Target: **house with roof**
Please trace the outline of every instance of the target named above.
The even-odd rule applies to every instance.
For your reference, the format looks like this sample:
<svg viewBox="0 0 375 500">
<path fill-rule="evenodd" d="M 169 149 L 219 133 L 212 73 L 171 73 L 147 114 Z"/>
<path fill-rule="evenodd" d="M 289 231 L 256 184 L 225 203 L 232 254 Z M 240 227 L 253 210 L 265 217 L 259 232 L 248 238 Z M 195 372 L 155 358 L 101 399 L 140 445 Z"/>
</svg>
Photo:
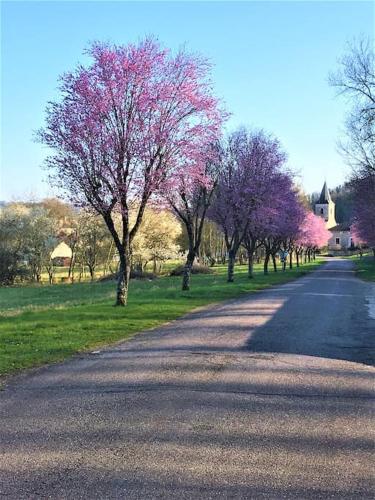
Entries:
<svg viewBox="0 0 375 500">
<path fill-rule="evenodd" d="M 315 214 L 325 219 L 326 227 L 331 233 L 331 236 L 328 242 L 328 251 L 334 254 L 339 254 L 346 253 L 353 248 L 353 243 L 351 235 L 350 226 L 346 224 L 337 224 L 335 216 L 335 204 L 332 199 L 326 182 L 325 181 L 319 198 L 315 205 Z"/>
</svg>

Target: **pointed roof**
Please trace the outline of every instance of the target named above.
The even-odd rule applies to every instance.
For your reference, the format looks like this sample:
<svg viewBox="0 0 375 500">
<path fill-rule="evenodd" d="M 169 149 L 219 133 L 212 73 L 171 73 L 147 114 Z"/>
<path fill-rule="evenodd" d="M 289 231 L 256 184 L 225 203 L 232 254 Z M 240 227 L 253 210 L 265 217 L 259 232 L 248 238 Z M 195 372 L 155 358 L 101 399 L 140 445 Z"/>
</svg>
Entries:
<svg viewBox="0 0 375 500">
<path fill-rule="evenodd" d="M 325 181 L 321 192 L 320 197 L 318 201 L 318 204 L 327 204 L 332 202 L 330 194 L 326 183 Z"/>
<path fill-rule="evenodd" d="M 57 258 L 71 258 L 72 256 L 72 251 L 70 247 L 64 242 L 61 242 L 56 246 L 51 254 L 50 258 L 52 259 Z"/>
</svg>

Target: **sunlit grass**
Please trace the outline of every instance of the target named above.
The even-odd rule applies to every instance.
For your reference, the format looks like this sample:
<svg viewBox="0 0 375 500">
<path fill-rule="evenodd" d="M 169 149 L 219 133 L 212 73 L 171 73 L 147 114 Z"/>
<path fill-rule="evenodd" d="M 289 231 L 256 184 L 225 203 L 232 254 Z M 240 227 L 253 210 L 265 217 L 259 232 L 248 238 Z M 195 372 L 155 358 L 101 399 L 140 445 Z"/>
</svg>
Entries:
<svg viewBox="0 0 375 500">
<path fill-rule="evenodd" d="M 255 279 L 248 280 L 245 266 L 237 266 L 235 283 L 226 283 L 225 266 L 215 267 L 215 274 L 192 276 L 192 291 L 184 292 L 180 291 L 181 277 L 162 277 L 152 281 L 132 281 L 128 307 L 124 308 L 113 307 L 115 296 L 115 282 L 103 282 L 0 288 L 0 374 L 6 374 L 22 369 L 62 360 L 78 352 L 127 338 L 140 331 L 154 327 L 171 320 L 195 308 L 235 297 L 296 278 L 316 268 L 322 261 L 318 261 L 284 272 L 271 273 L 265 277 L 262 273 L 261 266 L 256 266 Z"/>
</svg>

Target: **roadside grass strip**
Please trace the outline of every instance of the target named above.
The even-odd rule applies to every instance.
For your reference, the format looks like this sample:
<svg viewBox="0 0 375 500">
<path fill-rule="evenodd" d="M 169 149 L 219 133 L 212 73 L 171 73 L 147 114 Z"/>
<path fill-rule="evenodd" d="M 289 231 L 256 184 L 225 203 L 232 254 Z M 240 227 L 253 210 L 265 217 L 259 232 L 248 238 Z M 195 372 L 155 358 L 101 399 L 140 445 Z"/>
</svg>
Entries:
<svg viewBox="0 0 375 500">
<path fill-rule="evenodd" d="M 267 275 L 263 275 L 261 265 L 255 266 L 255 279 L 248 279 L 245 266 L 236 266 L 235 283 L 226 283 L 226 266 L 217 266 L 213 274 L 192 276 L 191 291 L 181 292 L 181 277 L 161 277 L 152 281 L 133 280 L 130 285 L 129 302 L 126 308 L 113 307 L 115 296 L 115 282 L 106 282 L 8 287 L 0 288 L 0 375 L 6 375 L 24 369 L 61 361 L 77 353 L 129 338 L 138 332 L 155 327 L 172 320 L 198 307 L 230 299 L 275 285 L 285 283 L 316 269 L 324 261 L 317 259 L 298 268 L 276 273 L 272 271 Z"/>
</svg>

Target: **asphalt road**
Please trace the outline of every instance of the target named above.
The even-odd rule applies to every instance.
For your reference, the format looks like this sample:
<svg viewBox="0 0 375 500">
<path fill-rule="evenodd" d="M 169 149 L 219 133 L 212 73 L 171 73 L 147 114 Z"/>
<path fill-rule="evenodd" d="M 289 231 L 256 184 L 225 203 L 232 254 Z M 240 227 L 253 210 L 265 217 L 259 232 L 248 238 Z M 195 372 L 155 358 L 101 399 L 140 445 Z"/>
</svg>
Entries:
<svg viewBox="0 0 375 500">
<path fill-rule="evenodd" d="M 348 261 L 332 260 L 317 272 L 292 283 L 191 314 L 162 328 L 139 335 L 131 341 L 14 379 L 0 394 L 0 497 L 19 499 L 67 498 L 179 499 L 374 499 L 374 366 L 373 351 L 375 328 L 374 312 L 371 305 L 375 295 L 374 286 L 357 280 Z"/>
</svg>

